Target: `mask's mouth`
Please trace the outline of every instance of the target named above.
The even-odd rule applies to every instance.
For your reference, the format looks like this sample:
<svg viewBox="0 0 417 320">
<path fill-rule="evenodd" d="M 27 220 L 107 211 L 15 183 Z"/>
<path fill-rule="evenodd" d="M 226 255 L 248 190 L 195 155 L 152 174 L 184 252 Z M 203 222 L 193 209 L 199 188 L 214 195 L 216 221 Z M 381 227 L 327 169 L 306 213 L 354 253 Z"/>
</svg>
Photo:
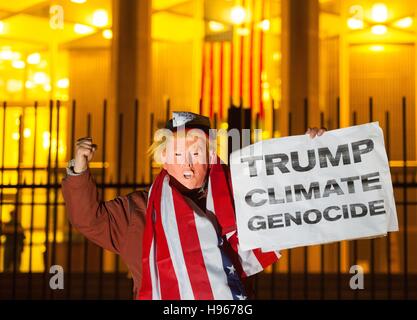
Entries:
<svg viewBox="0 0 417 320">
<path fill-rule="evenodd" d="M 194 176 L 194 172 L 192 171 L 185 171 L 184 170 L 183 175 L 185 179 L 190 179 Z"/>
</svg>

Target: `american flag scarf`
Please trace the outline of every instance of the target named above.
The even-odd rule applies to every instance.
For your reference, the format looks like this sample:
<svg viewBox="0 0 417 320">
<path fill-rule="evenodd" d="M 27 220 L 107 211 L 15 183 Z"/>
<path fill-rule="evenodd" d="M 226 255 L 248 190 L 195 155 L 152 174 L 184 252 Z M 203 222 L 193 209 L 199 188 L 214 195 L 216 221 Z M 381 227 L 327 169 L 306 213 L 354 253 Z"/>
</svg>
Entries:
<svg viewBox="0 0 417 320">
<path fill-rule="evenodd" d="M 206 204 L 206 213 L 191 205 L 179 191 L 169 183 L 169 176 L 164 169 L 159 173 L 151 187 L 146 214 L 146 221 L 143 239 L 142 264 L 142 283 L 137 298 L 148 300 L 163 300 L 198 299 L 209 300 L 218 299 L 227 300 L 245 299 L 246 295 L 240 279 L 257 273 L 276 261 L 281 256 L 276 252 L 270 252 L 264 253 L 259 249 L 248 251 L 242 251 L 239 247 L 229 172 L 226 166 L 221 164 L 219 158 L 217 163 L 210 166 Z"/>
</svg>

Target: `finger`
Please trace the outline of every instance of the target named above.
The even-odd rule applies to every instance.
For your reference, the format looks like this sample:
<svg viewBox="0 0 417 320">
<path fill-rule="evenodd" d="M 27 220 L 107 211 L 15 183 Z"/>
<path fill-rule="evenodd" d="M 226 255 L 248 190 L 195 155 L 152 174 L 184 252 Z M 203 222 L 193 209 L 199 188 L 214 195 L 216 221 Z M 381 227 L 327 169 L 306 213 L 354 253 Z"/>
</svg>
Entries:
<svg viewBox="0 0 417 320">
<path fill-rule="evenodd" d="M 326 130 L 322 128 L 318 131 L 317 135 L 319 136 L 322 136 Z"/>
<path fill-rule="evenodd" d="M 82 144 L 85 143 L 91 144 L 92 142 L 92 140 L 90 139 L 81 139 L 83 140 L 78 140 L 76 141 L 76 145 Z"/>
<path fill-rule="evenodd" d="M 91 144 L 86 143 L 82 143 L 76 146 L 79 148 L 85 148 L 92 149 L 93 147 L 93 145 Z"/>
<path fill-rule="evenodd" d="M 83 137 L 78 139 L 77 138 L 77 142 L 85 140 L 92 140 L 92 138 L 90 137 Z"/>
<path fill-rule="evenodd" d="M 309 126 L 305 134 L 309 134 L 311 130 L 311 128 Z"/>
<path fill-rule="evenodd" d="M 310 132 L 310 137 L 313 138 L 317 135 L 318 129 L 315 127 L 311 129 Z"/>
<path fill-rule="evenodd" d="M 76 145 L 85 144 L 92 144 L 92 140 L 83 140 L 76 142 Z"/>
<path fill-rule="evenodd" d="M 88 147 L 80 147 L 77 151 L 77 153 L 81 154 L 86 155 L 93 152 L 93 149 Z"/>
</svg>

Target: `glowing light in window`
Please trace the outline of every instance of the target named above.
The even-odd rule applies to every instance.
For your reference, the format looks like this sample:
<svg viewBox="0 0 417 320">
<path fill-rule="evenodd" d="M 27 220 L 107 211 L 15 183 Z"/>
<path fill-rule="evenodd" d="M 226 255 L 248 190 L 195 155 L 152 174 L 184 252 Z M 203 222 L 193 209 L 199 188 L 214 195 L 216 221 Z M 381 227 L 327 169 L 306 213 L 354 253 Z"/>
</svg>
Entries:
<svg viewBox="0 0 417 320">
<path fill-rule="evenodd" d="M 32 89 L 34 86 L 33 82 L 28 80 L 28 81 L 25 82 L 25 87 L 28 89 Z"/>
<path fill-rule="evenodd" d="M 57 82 L 57 87 L 60 88 L 64 89 L 69 87 L 69 79 L 67 78 L 62 78 L 64 79 L 59 79 Z"/>
<path fill-rule="evenodd" d="M 384 25 L 376 25 L 371 28 L 371 32 L 376 35 L 382 35 L 386 33 L 387 31 L 387 27 Z"/>
<path fill-rule="evenodd" d="M 23 132 L 23 136 L 26 138 L 29 138 L 31 135 L 31 129 L 29 128 L 25 128 Z"/>
<path fill-rule="evenodd" d="M 270 30 L 270 21 L 266 19 L 264 20 L 259 23 L 259 27 L 264 31 L 266 31 Z"/>
<path fill-rule="evenodd" d="M 374 5 L 373 6 L 371 10 L 371 15 L 372 19 L 376 22 L 384 22 L 387 20 L 388 16 L 388 10 L 385 4 L 379 3 L 378 3 Z"/>
<path fill-rule="evenodd" d="M 4 47 L 0 53 L 0 59 L 7 60 L 12 60 L 13 58 L 13 53 L 11 49 L 9 48 L 11 47 Z"/>
<path fill-rule="evenodd" d="M 245 36 L 249 35 L 250 32 L 248 28 L 238 28 L 237 30 L 237 34 L 241 36 Z"/>
<path fill-rule="evenodd" d="M 276 61 L 280 60 L 281 58 L 281 53 L 279 52 L 274 52 L 273 55 L 273 60 Z"/>
<path fill-rule="evenodd" d="M 413 23 L 413 19 L 410 17 L 405 17 L 395 22 L 395 26 L 396 26 L 400 28 L 407 28 L 411 27 Z"/>
<path fill-rule="evenodd" d="M 91 27 L 86 25 L 80 24 L 79 25 L 78 23 L 74 25 L 74 31 L 75 33 L 83 35 L 88 34 L 94 32 L 94 28 Z"/>
<path fill-rule="evenodd" d="M 112 39 L 113 35 L 113 34 L 111 29 L 106 29 L 104 30 L 103 30 L 102 34 L 103 38 L 108 39 Z"/>
<path fill-rule="evenodd" d="M 225 28 L 225 26 L 223 24 L 216 21 L 210 21 L 209 24 L 209 29 L 214 32 L 219 32 L 224 30 Z"/>
<path fill-rule="evenodd" d="M 108 15 L 106 10 L 100 9 L 95 11 L 94 10 L 92 21 L 93 25 L 99 27 L 103 27 L 107 25 L 108 23 Z"/>
<path fill-rule="evenodd" d="M 25 62 L 20 60 L 16 60 L 12 62 L 12 67 L 18 69 L 24 69 L 25 65 Z"/>
<path fill-rule="evenodd" d="M 6 87 L 7 91 L 8 91 L 12 93 L 19 92 L 21 89 L 22 91 L 23 84 L 21 80 L 13 79 L 11 79 L 7 81 Z"/>
<path fill-rule="evenodd" d="M 30 54 L 27 58 L 27 63 L 32 64 L 36 64 L 40 63 L 41 57 L 39 53 L 34 53 Z"/>
<path fill-rule="evenodd" d="M 246 17 L 246 10 L 241 6 L 236 6 L 231 9 L 231 13 L 230 18 L 231 16 L 231 21 L 235 24 L 239 24 L 243 23 Z"/>
<path fill-rule="evenodd" d="M 363 21 L 356 18 L 349 18 L 347 22 L 348 27 L 353 30 L 362 29 L 363 29 L 364 25 Z"/>
<path fill-rule="evenodd" d="M 382 45 L 373 45 L 369 47 L 370 50 L 375 52 L 379 52 L 384 50 L 384 46 Z"/>
<path fill-rule="evenodd" d="M 50 143 L 50 133 L 46 131 L 44 131 L 42 136 L 43 142 L 43 148 L 46 149 L 49 147 Z"/>
<path fill-rule="evenodd" d="M 36 72 L 33 77 L 33 80 L 35 84 L 46 84 L 44 83 L 48 82 L 48 76 L 43 72 Z"/>
<path fill-rule="evenodd" d="M 270 99 L 270 93 L 268 89 L 264 89 L 266 90 L 263 90 L 262 96 L 262 100 L 265 101 L 269 101 Z"/>
</svg>

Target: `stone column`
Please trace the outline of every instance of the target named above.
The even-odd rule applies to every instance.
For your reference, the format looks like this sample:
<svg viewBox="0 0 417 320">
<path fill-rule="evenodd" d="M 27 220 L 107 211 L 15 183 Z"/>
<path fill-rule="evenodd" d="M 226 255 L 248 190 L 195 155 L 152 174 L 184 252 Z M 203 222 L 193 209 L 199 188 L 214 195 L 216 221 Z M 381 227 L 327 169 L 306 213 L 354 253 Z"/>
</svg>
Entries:
<svg viewBox="0 0 417 320">
<path fill-rule="evenodd" d="M 288 132 L 288 123 L 286 115 L 290 110 L 292 114 L 292 134 L 301 134 L 305 132 L 305 124 L 304 99 L 308 98 L 308 126 L 319 126 L 318 87 L 318 82 L 319 78 L 318 74 L 319 26 L 319 5 L 318 0 L 282 0 L 282 86 L 283 102 L 282 115 L 280 118 L 280 126 L 283 132 Z"/>
<path fill-rule="evenodd" d="M 122 164 L 121 177 L 122 182 L 127 175 L 132 182 L 135 164 L 139 178 L 149 172 L 149 162 L 145 155 L 150 139 L 149 133 L 150 129 L 150 123 L 149 119 L 151 90 L 150 76 L 151 62 L 151 1 L 123 0 L 113 0 L 113 29 L 112 64 L 112 94 L 113 98 L 110 105 L 109 124 L 116 127 L 116 136 L 110 138 L 110 145 L 115 146 L 114 151 L 113 167 L 110 171 L 116 176 L 117 172 L 118 154 L 119 147 L 117 131 L 119 126 L 119 113 L 123 113 L 123 138 L 121 164 Z M 134 107 L 135 99 L 139 99 L 139 120 L 138 155 L 136 164 L 133 163 L 134 151 Z"/>
</svg>

